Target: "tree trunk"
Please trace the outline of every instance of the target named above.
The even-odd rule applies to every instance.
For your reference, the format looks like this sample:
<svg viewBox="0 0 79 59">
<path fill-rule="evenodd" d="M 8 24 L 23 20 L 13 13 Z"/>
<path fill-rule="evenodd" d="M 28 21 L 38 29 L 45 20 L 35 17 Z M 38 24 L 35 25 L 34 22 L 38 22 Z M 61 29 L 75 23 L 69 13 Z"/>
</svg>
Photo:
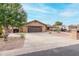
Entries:
<svg viewBox="0 0 79 59">
<path fill-rule="evenodd" d="M 5 27 L 4 39 L 4 41 L 8 41 L 8 33 L 9 35 L 8 30 L 9 30 L 8 27 Z"/>
<path fill-rule="evenodd" d="M 13 33 L 13 28 L 12 26 L 11 33 Z"/>
</svg>

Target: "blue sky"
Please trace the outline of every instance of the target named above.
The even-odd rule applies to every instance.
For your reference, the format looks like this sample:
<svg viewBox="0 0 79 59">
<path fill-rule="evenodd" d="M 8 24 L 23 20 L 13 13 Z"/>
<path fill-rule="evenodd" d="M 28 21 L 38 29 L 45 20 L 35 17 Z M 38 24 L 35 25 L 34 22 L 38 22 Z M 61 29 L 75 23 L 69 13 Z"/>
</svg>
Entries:
<svg viewBox="0 0 79 59">
<path fill-rule="evenodd" d="M 74 4 L 70 3 L 25 3 L 27 4 L 22 4 L 24 9 L 27 13 L 28 19 L 27 17 L 28 21 L 37 20 L 41 21 L 42 22 L 47 24 L 51 24 L 51 25 L 55 23 L 56 21 L 60 21 L 63 22 L 64 25 L 77 24 L 79 24 L 79 4 L 73 3 Z"/>
</svg>

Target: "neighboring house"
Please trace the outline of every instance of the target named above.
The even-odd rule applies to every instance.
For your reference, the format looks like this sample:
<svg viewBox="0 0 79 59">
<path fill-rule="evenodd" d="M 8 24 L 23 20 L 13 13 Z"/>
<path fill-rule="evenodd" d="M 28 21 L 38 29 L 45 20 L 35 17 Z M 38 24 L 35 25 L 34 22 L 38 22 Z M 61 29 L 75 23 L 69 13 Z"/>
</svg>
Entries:
<svg viewBox="0 0 79 59">
<path fill-rule="evenodd" d="M 17 33 L 21 31 L 18 29 L 21 29 L 17 27 L 13 27 L 9 26 L 8 32 L 11 33 Z"/>
<path fill-rule="evenodd" d="M 27 24 L 22 27 L 23 28 L 19 30 L 21 31 L 26 32 L 43 32 L 47 31 L 47 25 L 39 21 L 35 20 L 28 22 Z"/>
<path fill-rule="evenodd" d="M 67 27 L 68 26 L 62 25 L 61 25 L 60 29 L 62 30 L 60 31 L 66 32 L 68 30 Z"/>
<path fill-rule="evenodd" d="M 64 25 L 53 25 L 52 28 L 53 31 L 56 31 L 58 29 L 61 31 L 65 31 L 63 32 L 67 31 L 66 26 Z"/>
<path fill-rule="evenodd" d="M 56 30 L 61 28 L 61 26 L 57 25 L 53 25 L 52 28 L 53 31 L 57 31 Z"/>
<path fill-rule="evenodd" d="M 47 30 L 50 31 L 54 30 L 53 29 L 52 25 L 47 24 L 49 25 L 47 25 Z"/>
<path fill-rule="evenodd" d="M 75 25 L 69 25 L 68 28 L 70 32 L 72 29 L 77 29 L 77 26 Z"/>
<path fill-rule="evenodd" d="M 79 32 L 79 24 L 77 24 L 77 29 Z"/>
<path fill-rule="evenodd" d="M 14 27 L 13 29 L 13 33 L 17 33 L 20 32 L 19 28 L 18 27 Z"/>
</svg>

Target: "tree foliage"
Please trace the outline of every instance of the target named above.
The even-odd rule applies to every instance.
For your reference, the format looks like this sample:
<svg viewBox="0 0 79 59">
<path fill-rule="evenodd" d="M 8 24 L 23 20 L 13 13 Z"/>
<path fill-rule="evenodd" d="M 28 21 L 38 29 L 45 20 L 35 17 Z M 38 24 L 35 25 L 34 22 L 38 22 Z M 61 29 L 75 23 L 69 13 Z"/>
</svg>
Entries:
<svg viewBox="0 0 79 59">
<path fill-rule="evenodd" d="M 24 10 L 23 9 L 21 4 L 17 3 L 1 3 L 0 6 L 0 25 L 4 27 L 5 31 L 5 34 L 9 33 L 8 32 L 9 26 L 14 27 L 20 27 L 26 23 L 26 16 L 27 16 Z"/>
<path fill-rule="evenodd" d="M 11 4 L 13 3 L 7 4 L 9 3 L 4 3 L 0 4 L 0 25 L 4 26 L 5 28 L 5 26 L 8 27 L 10 25 L 14 27 L 14 26 L 18 27 L 23 25 L 26 21 L 26 15 L 23 9 L 22 8 L 21 4 L 15 3 Z"/>
<path fill-rule="evenodd" d="M 57 21 L 56 20 L 55 25 L 62 25 L 63 23 L 59 21 Z"/>
</svg>

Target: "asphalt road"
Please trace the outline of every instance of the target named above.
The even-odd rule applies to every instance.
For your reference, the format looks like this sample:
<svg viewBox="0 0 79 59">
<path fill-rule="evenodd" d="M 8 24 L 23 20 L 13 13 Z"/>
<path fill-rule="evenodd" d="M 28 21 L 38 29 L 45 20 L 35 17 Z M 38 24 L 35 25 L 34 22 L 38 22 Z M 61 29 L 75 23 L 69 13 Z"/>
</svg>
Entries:
<svg viewBox="0 0 79 59">
<path fill-rule="evenodd" d="M 18 55 L 21 56 L 79 56 L 79 44 L 75 44 L 77 45 L 74 45 L 63 47 L 52 49 L 45 50 L 41 51 L 34 52 L 26 54 Z"/>
</svg>

